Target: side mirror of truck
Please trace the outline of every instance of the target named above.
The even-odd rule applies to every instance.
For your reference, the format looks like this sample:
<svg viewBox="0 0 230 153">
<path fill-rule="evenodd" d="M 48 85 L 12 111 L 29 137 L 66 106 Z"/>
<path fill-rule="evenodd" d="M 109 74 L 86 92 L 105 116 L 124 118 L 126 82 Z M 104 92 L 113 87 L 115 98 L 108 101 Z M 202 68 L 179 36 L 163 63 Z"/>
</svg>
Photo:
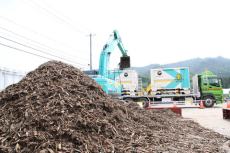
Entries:
<svg viewBox="0 0 230 153">
<path fill-rule="evenodd" d="M 223 87 L 223 81 L 221 77 L 219 80 L 218 78 L 219 86 Z"/>
</svg>

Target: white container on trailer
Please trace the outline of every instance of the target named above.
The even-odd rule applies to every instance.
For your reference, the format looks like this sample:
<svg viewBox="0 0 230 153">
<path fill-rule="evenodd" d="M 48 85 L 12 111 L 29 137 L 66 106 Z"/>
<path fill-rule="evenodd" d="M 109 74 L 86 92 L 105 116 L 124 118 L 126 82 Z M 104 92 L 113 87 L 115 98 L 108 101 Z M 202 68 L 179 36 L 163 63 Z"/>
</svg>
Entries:
<svg viewBox="0 0 230 153">
<path fill-rule="evenodd" d="M 121 83 L 123 91 L 124 90 L 129 90 L 131 94 L 132 95 L 136 93 L 134 92 L 138 90 L 138 73 L 134 70 L 122 70 L 122 71 L 115 79 L 115 81 L 119 82 L 120 83 Z"/>
<path fill-rule="evenodd" d="M 186 67 L 180 67 L 178 68 L 165 68 L 155 69 L 151 69 L 150 73 L 151 77 L 151 88 L 153 93 L 155 93 L 158 91 L 167 91 L 179 89 L 184 91 L 185 93 L 189 94 L 190 92 L 190 80 L 189 69 Z"/>
</svg>

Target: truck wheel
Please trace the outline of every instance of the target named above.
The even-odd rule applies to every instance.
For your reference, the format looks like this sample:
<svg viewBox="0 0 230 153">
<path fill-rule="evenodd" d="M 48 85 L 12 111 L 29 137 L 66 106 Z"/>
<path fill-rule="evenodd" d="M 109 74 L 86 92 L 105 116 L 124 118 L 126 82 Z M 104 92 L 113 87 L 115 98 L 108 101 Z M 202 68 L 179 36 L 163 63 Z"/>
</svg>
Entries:
<svg viewBox="0 0 230 153">
<path fill-rule="evenodd" d="M 213 106 L 215 102 L 215 99 L 211 96 L 206 96 L 204 97 L 203 98 L 204 102 L 204 106 L 208 108 L 214 107 Z"/>
</svg>

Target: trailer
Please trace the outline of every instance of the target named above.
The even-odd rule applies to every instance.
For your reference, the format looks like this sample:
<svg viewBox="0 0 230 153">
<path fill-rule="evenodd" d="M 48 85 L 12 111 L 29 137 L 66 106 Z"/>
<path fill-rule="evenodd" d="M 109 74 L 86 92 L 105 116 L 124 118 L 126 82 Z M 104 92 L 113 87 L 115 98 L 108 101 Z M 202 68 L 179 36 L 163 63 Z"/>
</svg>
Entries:
<svg viewBox="0 0 230 153">
<path fill-rule="evenodd" d="M 219 79 L 216 75 L 209 71 L 206 71 L 200 74 L 194 75 L 190 81 L 189 68 L 185 67 L 180 68 L 169 68 L 153 69 L 150 71 L 151 79 L 151 85 L 147 87 L 151 90 L 149 90 L 148 95 L 144 95 L 139 98 L 136 96 L 129 95 L 123 96 L 120 99 L 128 101 L 135 101 L 140 100 L 141 105 L 140 106 L 147 110 L 152 109 L 169 109 L 178 114 L 181 115 L 182 108 L 198 108 L 202 109 L 206 107 L 212 107 L 216 103 L 222 103 L 223 92 L 221 79 Z M 223 110 L 225 114 L 229 112 L 229 108 Z M 143 100 L 148 99 L 150 100 Z"/>
</svg>

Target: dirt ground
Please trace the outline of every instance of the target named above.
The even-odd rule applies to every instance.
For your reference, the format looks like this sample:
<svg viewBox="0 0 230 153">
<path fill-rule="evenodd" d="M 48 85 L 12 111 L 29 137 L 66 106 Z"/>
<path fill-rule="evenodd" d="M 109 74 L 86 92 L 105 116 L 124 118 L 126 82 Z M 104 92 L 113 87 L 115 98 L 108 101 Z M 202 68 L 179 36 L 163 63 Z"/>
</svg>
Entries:
<svg viewBox="0 0 230 153">
<path fill-rule="evenodd" d="M 223 119 L 222 108 L 221 104 L 212 108 L 207 108 L 203 109 L 195 108 L 186 108 L 182 110 L 182 116 L 185 118 L 191 119 L 197 122 L 202 126 L 213 130 L 219 133 L 230 137 L 230 120 L 227 120 Z"/>
</svg>

